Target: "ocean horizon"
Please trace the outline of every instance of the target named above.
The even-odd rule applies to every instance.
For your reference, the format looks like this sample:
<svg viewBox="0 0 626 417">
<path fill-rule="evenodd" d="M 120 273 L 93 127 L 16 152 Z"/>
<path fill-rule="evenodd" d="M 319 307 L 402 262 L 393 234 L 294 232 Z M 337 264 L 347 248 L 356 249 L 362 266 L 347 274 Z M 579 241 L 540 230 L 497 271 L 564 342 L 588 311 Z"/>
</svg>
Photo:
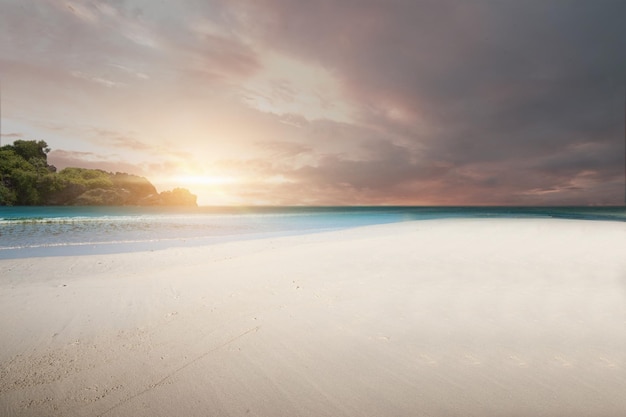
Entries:
<svg viewBox="0 0 626 417">
<path fill-rule="evenodd" d="M 622 206 L 471 206 L 467 207 L 457 206 L 203 206 L 190 208 L 166 207 L 119 207 L 18 206 L 14 207 L 0 207 L 0 259 L 54 256 L 71 256 L 158 250 L 173 247 L 206 245 L 232 241 L 305 234 L 364 226 L 409 221 L 454 218 L 534 218 L 575 219 L 602 221 L 626 221 L 626 207 Z"/>
</svg>

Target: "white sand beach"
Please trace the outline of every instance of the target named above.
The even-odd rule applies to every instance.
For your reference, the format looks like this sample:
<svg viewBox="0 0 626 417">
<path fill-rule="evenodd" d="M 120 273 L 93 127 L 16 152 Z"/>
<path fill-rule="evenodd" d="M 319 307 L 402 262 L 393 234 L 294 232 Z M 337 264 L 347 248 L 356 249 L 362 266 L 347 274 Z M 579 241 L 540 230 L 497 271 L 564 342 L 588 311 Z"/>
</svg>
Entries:
<svg viewBox="0 0 626 417">
<path fill-rule="evenodd" d="M 0 260 L 0 416 L 11 416 L 451 416 L 626 416 L 626 223 L 565 220 L 484 220 L 418 221 L 315 234 L 140 253 Z"/>
</svg>

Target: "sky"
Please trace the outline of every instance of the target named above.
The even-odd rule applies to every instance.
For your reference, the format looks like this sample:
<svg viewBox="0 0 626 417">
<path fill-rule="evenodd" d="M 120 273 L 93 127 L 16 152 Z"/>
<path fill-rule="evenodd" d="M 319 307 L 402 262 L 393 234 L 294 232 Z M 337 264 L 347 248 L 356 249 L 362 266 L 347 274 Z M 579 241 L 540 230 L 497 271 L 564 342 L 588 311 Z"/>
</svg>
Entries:
<svg viewBox="0 0 626 417">
<path fill-rule="evenodd" d="M 182 185 L 197 195 L 201 205 L 578 205 L 623 204 L 625 188 L 626 0 L 263 0 L 0 0 L 0 73 L 2 108 L 2 145 L 17 139 L 45 140 L 51 148 L 48 161 L 59 169 L 72 166 L 127 172 L 147 177 L 161 191 Z"/>
</svg>

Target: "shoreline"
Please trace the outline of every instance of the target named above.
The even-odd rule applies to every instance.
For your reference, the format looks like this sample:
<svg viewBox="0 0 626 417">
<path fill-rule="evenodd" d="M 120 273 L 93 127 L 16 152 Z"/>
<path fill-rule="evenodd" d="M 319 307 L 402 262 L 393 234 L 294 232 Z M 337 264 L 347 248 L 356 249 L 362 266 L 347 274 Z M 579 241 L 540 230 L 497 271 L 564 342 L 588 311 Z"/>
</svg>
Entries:
<svg viewBox="0 0 626 417">
<path fill-rule="evenodd" d="M 0 232 L 4 237 L 0 245 L 0 259 L 77 255 L 92 255 L 159 250 L 174 247 L 201 246 L 233 241 L 313 233 L 373 225 L 418 220 L 425 221 L 438 219 L 569 219 L 626 222 L 626 210 L 622 207 L 408 207 L 395 206 L 339 207 L 198 207 L 193 210 L 169 209 L 150 209 L 135 207 L 0 207 Z"/>
<path fill-rule="evenodd" d="M 546 219 L 449 219 L 376 225 L 336 231 L 143 252 L 0 260 L 0 415 L 137 416 L 195 415 L 442 415 L 619 415 L 626 412 L 626 336 L 623 331 L 626 320 L 626 223 Z"/>
</svg>

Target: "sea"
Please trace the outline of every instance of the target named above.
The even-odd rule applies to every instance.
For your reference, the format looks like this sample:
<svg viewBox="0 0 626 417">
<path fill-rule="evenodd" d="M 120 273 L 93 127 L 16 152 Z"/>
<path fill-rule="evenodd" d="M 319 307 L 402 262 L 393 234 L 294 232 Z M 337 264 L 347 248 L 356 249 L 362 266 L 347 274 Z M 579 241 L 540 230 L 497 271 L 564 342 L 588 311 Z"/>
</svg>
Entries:
<svg viewBox="0 0 626 417">
<path fill-rule="evenodd" d="M 173 247 L 206 245 L 232 241 L 313 233 L 388 223 L 454 218 L 541 218 L 582 219 L 592 221 L 626 221 L 626 207 L 415 207 L 399 206 L 351 207 L 204 207 L 182 208 L 146 207 L 0 207 L 0 259 L 75 255 L 86 255 L 159 250 Z"/>
</svg>

